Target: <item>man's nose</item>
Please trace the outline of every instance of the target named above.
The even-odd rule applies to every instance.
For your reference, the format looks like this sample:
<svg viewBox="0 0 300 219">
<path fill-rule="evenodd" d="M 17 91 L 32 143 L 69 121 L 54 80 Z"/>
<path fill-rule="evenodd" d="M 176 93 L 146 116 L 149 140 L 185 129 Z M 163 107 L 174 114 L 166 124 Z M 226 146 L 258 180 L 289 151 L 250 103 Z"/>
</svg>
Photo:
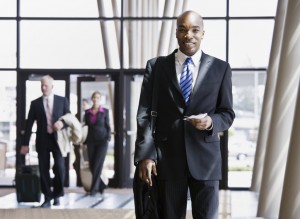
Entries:
<svg viewBox="0 0 300 219">
<path fill-rule="evenodd" d="M 191 34 L 188 30 L 188 32 L 186 32 L 185 37 L 186 38 L 188 39 L 191 38 Z"/>
</svg>

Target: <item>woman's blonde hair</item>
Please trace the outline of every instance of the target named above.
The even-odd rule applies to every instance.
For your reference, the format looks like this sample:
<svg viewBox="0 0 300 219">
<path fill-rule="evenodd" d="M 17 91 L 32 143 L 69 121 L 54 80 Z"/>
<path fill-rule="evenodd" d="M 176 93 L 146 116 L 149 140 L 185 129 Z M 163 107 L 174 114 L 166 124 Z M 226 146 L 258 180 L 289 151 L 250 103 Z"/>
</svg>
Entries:
<svg viewBox="0 0 300 219">
<path fill-rule="evenodd" d="M 94 91 L 92 94 L 91 99 L 96 95 L 97 95 L 97 94 L 101 96 L 101 93 L 98 91 Z"/>
</svg>

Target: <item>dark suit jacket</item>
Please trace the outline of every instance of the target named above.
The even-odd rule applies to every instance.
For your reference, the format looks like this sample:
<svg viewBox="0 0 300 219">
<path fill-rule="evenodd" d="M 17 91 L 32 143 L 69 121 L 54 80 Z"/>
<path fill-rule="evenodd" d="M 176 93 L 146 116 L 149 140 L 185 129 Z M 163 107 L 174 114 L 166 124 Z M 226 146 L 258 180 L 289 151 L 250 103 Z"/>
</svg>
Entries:
<svg viewBox="0 0 300 219">
<path fill-rule="evenodd" d="M 85 123 L 88 127 L 88 132 L 86 140 L 86 143 L 90 142 L 105 141 L 103 140 L 109 141 L 111 137 L 111 130 L 109 120 L 109 113 L 108 109 L 104 108 L 103 107 L 104 112 L 101 112 L 97 114 L 96 124 L 91 124 L 89 116 L 88 110 L 85 111 L 85 118 L 84 116 Z"/>
<path fill-rule="evenodd" d="M 31 102 L 30 108 L 27 119 L 24 137 L 24 145 L 29 145 L 29 141 L 31 136 L 33 124 L 35 120 L 37 125 L 36 138 L 36 151 L 39 152 L 43 146 L 44 144 L 45 137 L 47 136 L 47 120 L 43 102 L 43 97 L 39 97 Z M 59 118 L 67 113 L 70 113 L 69 104 L 67 98 L 56 95 L 54 95 L 54 99 L 52 117 L 52 121 L 55 123 Z M 57 137 L 56 132 L 54 132 L 55 137 Z"/>
<path fill-rule="evenodd" d="M 221 60 L 203 53 L 202 52 L 201 62 L 197 79 L 192 92 L 189 106 L 186 107 L 177 78 L 175 66 L 175 51 L 163 59 L 157 67 L 154 75 L 152 72 L 156 59 L 149 60 L 146 69 L 142 86 L 137 116 L 137 136 L 134 159 L 135 163 L 144 159 L 152 159 L 157 161 L 158 178 L 163 179 L 176 179 L 187 176 L 188 170 L 195 179 L 202 180 L 219 180 L 221 177 L 221 164 L 220 141 L 218 133 L 227 130 L 231 125 L 235 116 L 233 109 L 232 94 L 231 69 L 229 64 Z M 158 76 L 159 89 L 155 139 L 152 137 L 150 127 L 150 116 L 153 80 L 153 75 Z M 184 116 L 196 115 L 201 113 L 206 113 L 212 118 L 213 124 L 213 129 L 209 131 L 197 129 L 184 120 Z"/>
</svg>

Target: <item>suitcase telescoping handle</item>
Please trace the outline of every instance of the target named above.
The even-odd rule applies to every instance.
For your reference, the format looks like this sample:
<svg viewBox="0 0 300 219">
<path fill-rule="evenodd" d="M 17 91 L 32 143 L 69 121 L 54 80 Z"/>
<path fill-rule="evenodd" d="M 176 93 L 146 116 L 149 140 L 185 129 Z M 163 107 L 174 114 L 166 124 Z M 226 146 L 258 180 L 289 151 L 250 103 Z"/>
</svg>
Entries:
<svg viewBox="0 0 300 219">
<path fill-rule="evenodd" d="M 25 157 L 25 166 L 28 165 L 30 166 L 31 164 L 31 159 L 30 152 L 26 154 Z"/>
</svg>

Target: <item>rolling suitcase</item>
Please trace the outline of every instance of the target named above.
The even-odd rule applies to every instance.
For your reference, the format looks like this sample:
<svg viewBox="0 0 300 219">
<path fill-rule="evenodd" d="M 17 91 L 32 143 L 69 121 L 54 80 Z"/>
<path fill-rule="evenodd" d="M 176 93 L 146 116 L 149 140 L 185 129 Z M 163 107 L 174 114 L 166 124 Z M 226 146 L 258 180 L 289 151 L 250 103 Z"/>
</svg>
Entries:
<svg viewBox="0 0 300 219">
<path fill-rule="evenodd" d="M 16 177 L 15 181 L 16 185 L 16 189 L 17 201 L 20 202 L 40 202 L 41 196 L 40 175 L 39 170 L 39 166 L 37 165 L 23 165 L 16 168 Z"/>
</svg>

